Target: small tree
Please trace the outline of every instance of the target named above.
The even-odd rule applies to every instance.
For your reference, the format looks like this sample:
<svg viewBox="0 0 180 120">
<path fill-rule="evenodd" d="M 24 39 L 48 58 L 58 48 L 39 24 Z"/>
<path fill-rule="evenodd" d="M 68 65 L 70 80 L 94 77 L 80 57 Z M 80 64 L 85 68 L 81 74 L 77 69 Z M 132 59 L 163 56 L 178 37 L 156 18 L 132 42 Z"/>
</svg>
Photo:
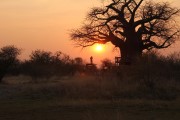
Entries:
<svg viewBox="0 0 180 120">
<path fill-rule="evenodd" d="M 38 78 L 47 78 L 51 77 L 54 73 L 53 68 L 53 60 L 54 58 L 52 53 L 48 51 L 38 50 L 33 51 L 30 55 L 30 60 L 26 60 L 23 65 L 24 73 L 25 74 L 30 76 L 34 79 L 36 80 Z"/>
<path fill-rule="evenodd" d="M 70 63 L 71 61 L 70 57 L 68 55 L 64 54 L 63 53 L 58 51 L 58 52 L 53 53 L 49 51 L 38 50 L 34 50 L 30 55 L 30 60 L 26 60 L 23 64 L 24 74 L 31 76 L 34 80 L 37 80 L 37 78 L 44 78 L 48 79 L 53 76 L 61 76 L 67 74 L 71 72 L 72 68 L 73 65 Z"/>
<path fill-rule="evenodd" d="M 83 65 L 83 59 L 81 57 L 77 57 L 74 59 L 75 63 L 75 64 L 79 65 Z"/>
<path fill-rule="evenodd" d="M 52 58 L 52 53 L 48 51 L 38 50 L 36 50 L 32 52 L 30 56 L 30 61 L 34 63 L 41 64 L 48 64 L 52 62 L 53 56 Z"/>
<path fill-rule="evenodd" d="M 103 59 L 101 62 L 101 69 L 106 70 L 111 69 L 111 68 L 113 65 L 114 64 L 110 61 L 112 60 L 110 60 L 106 58 L 107 59 Z"/>
<path fill-rule="evenodd" d="M 18 54 L 19 56 L 20 54 L 20 49 L 16 48 L 16 47 L 12 45 L 10 46 L 6 46 L 1 48 L 0 51 L 0 82 L 1 82 L 3 78 L 6 74 L 8 70 L 15 61 L 17 61 Z"/>
<path fill-rule="evenodd" d="M 142 0 L 108 0 L 106 7 L 95 7 L 91 10 L 87 16 L 86 23 L 79 29 L 73 30 L 71 34 L 71 38 L 75 41 L 77 45 L 84 47 L 91 46 L 97 43 L 104 44 L 110 42 L 116 47 L 120 48 L 121 62 L 131 61 L 130 62 L 134 61 L 136 57 L 140 57 L 145 49 L 146 50 L 167 48 L 176 40 L 178 36 L 179 30 L 175 17 L 179 15 L 180 10 L 176 8 L 171 6 L 168 2 L 157 2 Z"/>
<path fill-rule="evenodd" d="M 83 72 L 85 68 L 85 64 L 82 58 L 81 57 L 78 57 L 74 58 L 74 71 Z"/>
</svg>

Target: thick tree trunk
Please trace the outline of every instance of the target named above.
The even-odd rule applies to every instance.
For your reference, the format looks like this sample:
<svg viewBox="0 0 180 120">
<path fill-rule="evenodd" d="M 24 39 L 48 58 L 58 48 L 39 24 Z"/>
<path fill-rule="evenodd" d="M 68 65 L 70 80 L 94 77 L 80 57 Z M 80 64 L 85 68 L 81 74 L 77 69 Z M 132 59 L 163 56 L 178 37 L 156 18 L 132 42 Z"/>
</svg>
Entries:
<svg viewBox="0 0 180 120">
<path fill-rule="evenodd" d="M 125 33 L 127 37 L 126 36 L 126 40 L 122 46 L 120 46 L 120 47 L 122 62 L 129 63 L 127 64 L 135 63 L 137 59 L 138 58 L 142 56 L 142 44 L 141 37 L 136 33 L 134 28 L 130 28 L 132 27 L 130 26 L 126 29 L 127 31 Z"/>
<path fill-rule="evenodd" d="M 139 44 L 132 43 L 128 43 L 126 42 L 121 46 L 119 46 L 121 59 L 121 63 L 124 64 L 132 64 L 136 62 L 137 58 L 140 58 L 142 55 L 142 50 Z"/>
<path fill-rule="evenodd" d="M 120 51 L 121 61 L 122 64 L 130 64 L 136 62 L 136 59 L 140 57 L 141 57 L 142 53 L 142 46 L 143 46 L 141 42 L 141 37 L 139 37 L 139 36 L 135 31 L 134 29 L 133 31 L 133 28 L 128 27 L 128 29 L 125 33 L 126 37 L 127 36 L 125 41 L 120 39 L 119 38 L 114 36 L 113 34 L 111 37 L 111 43 L 117 47 L 119 47 Z"/>
</svg>

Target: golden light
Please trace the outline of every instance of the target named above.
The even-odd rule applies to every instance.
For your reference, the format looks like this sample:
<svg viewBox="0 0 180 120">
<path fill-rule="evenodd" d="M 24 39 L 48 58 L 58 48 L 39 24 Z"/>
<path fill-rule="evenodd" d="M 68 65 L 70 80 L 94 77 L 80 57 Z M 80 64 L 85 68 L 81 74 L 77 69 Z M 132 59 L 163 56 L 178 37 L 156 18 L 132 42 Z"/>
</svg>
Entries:
<svg viewBox="0 0 180 120">
<path fill-rule="evenodd" d="M 95 50 L 99 52 L 103 50 L 103 46 L 99 44 L 97 46 L 96 44 Z"/>
</svg>

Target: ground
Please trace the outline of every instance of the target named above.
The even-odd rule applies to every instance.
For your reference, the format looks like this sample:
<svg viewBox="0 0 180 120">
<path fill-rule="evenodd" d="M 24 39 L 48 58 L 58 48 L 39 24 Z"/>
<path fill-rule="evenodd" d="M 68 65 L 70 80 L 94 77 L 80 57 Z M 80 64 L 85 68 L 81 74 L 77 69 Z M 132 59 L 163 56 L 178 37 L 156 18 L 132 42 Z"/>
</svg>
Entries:
<svg viewBox="0 0 180 120">
<path fill-rule="evenodd" d="M 171 100 L 147 99 L 140 99 L 136 98 L 132 99 L 123 98 L 119 99 L 89 98 L 72 98 L 61 96 L 57 91 L 57 86 L 58 82 L 48 83 L 50 82 L 40 83 L 16 83 L 16 80 L 11 80 L 11 83 L 5 82 L 0 85 L 0 120 L 133 120 L 180 120 L 180 99 L 179 97 L 175 99 Z M 63 79 L 68 79 L 67 77 Z"/>
<path fill-rule="evenodd" d="M 131 101 L 124 100 L 116 102 L 104 101 L 98 101 L 91 103 L 93 101 L 87 101 L 82 104 L 82 101 L 74 101 L 70 103 L 54 100 L 28 100 L 23 99 L 19 100 L 11 100 L 1 101 L 0 103 L 1 107 L 0 112 L 0 119 L 3 120 L 132 120 L 130 119 L 137 120 L 179 120 L 180 116 L 180 108 L 179 104 L 180 102 L 176 101 L 165 101 L 167 102 L 161 101 L 143 101 L 139 100 Z M 174 104 L 179 103 L 176 105 Z"/>
</svg>

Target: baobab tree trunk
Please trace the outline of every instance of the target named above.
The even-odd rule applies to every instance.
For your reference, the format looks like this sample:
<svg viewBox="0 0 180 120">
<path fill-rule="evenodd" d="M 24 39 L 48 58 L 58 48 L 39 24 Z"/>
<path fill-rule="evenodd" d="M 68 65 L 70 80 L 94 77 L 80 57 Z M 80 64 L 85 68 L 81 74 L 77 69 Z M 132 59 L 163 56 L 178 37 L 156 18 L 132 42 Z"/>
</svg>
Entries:
<svg viewBox="0 0 180 120">
<path fill-rule="evenodd" d="M 119 46 L 120 50 L 122 63 L 129 63 L 127 64 L 135 63 L 137 59 L 138 58 L 142 56 L 142 45 L 143 47 L 142 43 L 141 36 L 136 32 L 134 27 L 131 25 L 129 26 L 128 26 L 123 30 L 125 30 L 125 34 L 126 38 L 124 42 Z"/>
<path fill-rule="evenodd" d="M 142 50 L 140 45 L 138 42 L 137 44 L 129 42 L 130 43 L 126 42 L 121 46 L 119 46 L 121 59 L 121 63 L 124 64 L 132 64 L 136 62 L 137 58 L 140 58 L 142 55 Z"/>
</svg>

